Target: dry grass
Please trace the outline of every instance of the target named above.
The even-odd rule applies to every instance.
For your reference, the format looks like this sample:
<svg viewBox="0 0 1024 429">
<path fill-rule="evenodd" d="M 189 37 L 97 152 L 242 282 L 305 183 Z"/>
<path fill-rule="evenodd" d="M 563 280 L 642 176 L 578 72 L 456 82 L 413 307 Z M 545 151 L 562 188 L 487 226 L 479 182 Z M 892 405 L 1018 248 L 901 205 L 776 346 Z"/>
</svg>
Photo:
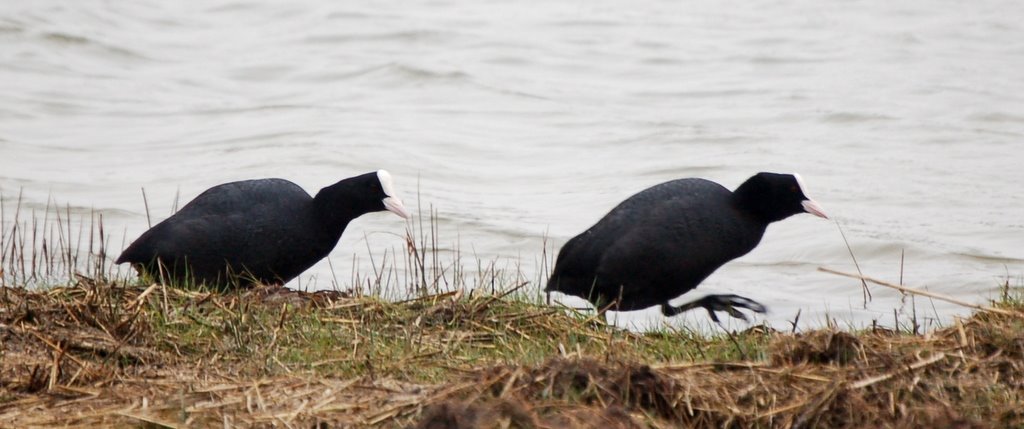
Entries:
<svg viewBox="0 0 1024 429">
<path fill-rule="evenodd" d="M 534 303 L 515 292 L 503 295 L 447 293 L 396 303 L 332 292 L 306 293 L 271 287 L 226 294 L 185 291 L 159 286 L 125 285 L 80 278 L 75 285 L 38 291 L 7 287 L 0 292 L 0 425 L 18 427 L 88 426 L 201 427 L 205 426 L 487 428 L 522 427 L 933 427 L 1006 427 L 1023 425 L 1024 342 L 1022 318 L 985 313 L 922 337 L 882 331 L 855 333 L 820 331 L 791 336 L 760 328 L 722 338 L 701 338 L 688 332 L 632 333 L 612 328 L 586 315 Z M 1020 312 L 1019 304 L 1007 303 L 1005 309 Z"/>
<path fill-rule="evenodd" d="M 441 254 L 436 222 L 409 226 L 405 249 L 385 254 L 367 278 L 354 274 L 355 294 L 333 291 L 306 293 L 275 287 L 220 293 L 117 280 L 124 275 L 109 263 L 101 218 L 92 214 L 72 225 L 70 209 L 47 211 L 42 215 L 0 204 L 0 374 L 0 427 L 306 427 L 486 428 L 881 427 L 1024 427 L 1024 318 L 1024 305 L 1007 291 L 998 305 L 1003 313 L 986 311 L 924 336 L 881 329 L 853 333 L 825 330 L 796 334 L 779 333 L 762 326 L 718 336 L 675 330 L 640 334 L 617 329 L 588 313 L 544 305 L 536 294 L 538 279 L 529 282 L 517 268 L 477 263 L 476 272 L 464 270 L 457 255 Z"/>
<path fill-rule="evenodd" d="M 771 341 L 763 348 L 769 358 L 761 361 L 723 360 L 696 362 L 662 362 L 611 360 L 586 356 L 553 359 L 540 366 L 515 365 L 492 367 L 469 377 L 479 383 L 473 391 L 429 408 L 418 427 L 503 427 L 509 421 L 516 427 L 835 427 L 1020 427 L 1024 422 L 1021 410 L 1024 388 L 1024 340 L 1020 316 L 982 315 L 958 323 L 953 327 L 920 337 L 884 331 L 854 333 L 819 331 L 799 335 L 764 333 Z M 1019 306 L 1008 309 L 1019 312 Z"/>
</svg>

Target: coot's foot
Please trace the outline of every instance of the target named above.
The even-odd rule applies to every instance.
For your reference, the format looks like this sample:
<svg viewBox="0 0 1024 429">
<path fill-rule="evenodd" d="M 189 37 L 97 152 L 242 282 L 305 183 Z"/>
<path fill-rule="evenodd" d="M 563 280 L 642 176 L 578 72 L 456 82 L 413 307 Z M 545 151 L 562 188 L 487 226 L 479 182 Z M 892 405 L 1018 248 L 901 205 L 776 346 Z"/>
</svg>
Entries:
<svg viewBox="0 0 1024 429">
<path fill-rule="evenodd" d="M 682 305 L 674 307 L 666 303 L 661 306 L 662 313 L 667 317 L 671 317 L 677 315 L 694 308 L 701 307 L 707 310 L 711 319 L 715 322 L 720 323 L 715 311 L 725 311 L 732 317 L 741 319 L 745 321 L 749 321 L 746 315 L 740 312 L 737 308 L 747 309 L 759 313 L 764 313 L 768 310 L 764 305 L 748 298 L 732 294 L 725 294 L 721 295 L 709 295 Z"/>
</svg>

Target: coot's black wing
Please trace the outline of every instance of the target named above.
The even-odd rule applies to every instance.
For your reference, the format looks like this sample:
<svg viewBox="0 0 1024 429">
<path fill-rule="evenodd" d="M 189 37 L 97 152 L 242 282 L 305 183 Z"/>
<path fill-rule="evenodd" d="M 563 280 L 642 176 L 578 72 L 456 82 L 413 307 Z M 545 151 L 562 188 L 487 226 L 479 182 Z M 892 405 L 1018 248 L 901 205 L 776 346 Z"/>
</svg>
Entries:
<svg viewBox="0 0 1024 429">
<path fill-rule="evenodd" d="M 629 230 L 632 216 L 629 214 L 646 203 L 641 199 L 636 198 L 651 190 L 649 189 L 622 202 L 589 229 L 567 241 L 560 250 L 546 288 L 549 291 L 557 291 L 585 298 L 597 303 L 596 289 L 599 285 L 595 281 L 597 269 L 608 247 Z M 607 299 L 602 299 L 603 303 L 607 303 Z"/>
<path fill-rule="evenodd" d="M 296 232 L 289 230 L 288 225 L 305 224 L 308 220 L 311 196 L 292 182 L 280 179 L 262 179 L 228 183 L 211 188 L 201 194 L 175 214 L 147 231 L 123 252 L 118 261 L 149 265 L 158 258 L 165 264 L 183 265 L 187 258 L 189 274 L 199 280 L 213 281 L 225 271 L 225 267 L 264 267 L 281 256 L 277 249 L 286 248 L 282 244 L 298 238 Z M 174 271 L 184 270 L 182 265 Z"/>
<path fill-rule="evenodd" d="M 763 225 L 751 221 L 736 210 L 730 202 L 731 192 L 716 183 L 700 179 L 681 179 L 652 187 L 633 196 L 615 208 L 591 229 L 570 241 L 560 253 L 548 288 L 606 303 L 617 299 L 621 310 L 640 309 L 663 303 L 695 287 L 712 272 L 726 262 L 748 252 L 756 245 L 764 231 Z"/>
</svg>

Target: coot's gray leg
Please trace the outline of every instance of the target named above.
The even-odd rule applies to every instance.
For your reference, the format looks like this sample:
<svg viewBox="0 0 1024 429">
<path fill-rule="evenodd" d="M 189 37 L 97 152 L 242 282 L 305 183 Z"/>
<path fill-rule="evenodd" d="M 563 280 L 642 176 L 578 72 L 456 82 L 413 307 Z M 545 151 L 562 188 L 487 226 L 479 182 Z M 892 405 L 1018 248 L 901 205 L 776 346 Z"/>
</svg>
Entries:
<svg viewBox="0 0 1024 429">
<path fill-rule="evenodd" d="M 677 306 L 672 306 L 667 303 L 662 304 L 661 309 L 663 314 L 667 317 L 671 317 L 692 309 L 699 307 L 706 309 L 714 322 L 718 323 L 719 321 L 714 311 L 724 311 L 733 317 L 741 319 L 745 321 L 749 321 L 747 317 L 736 308 L 743 308 L 760 313 L 764 313 L 768 310 L 765 306 L 748 298 L 732 294 L 725 294 L 723 295 L 709 295 L 693 301 Z"/>
</svg>

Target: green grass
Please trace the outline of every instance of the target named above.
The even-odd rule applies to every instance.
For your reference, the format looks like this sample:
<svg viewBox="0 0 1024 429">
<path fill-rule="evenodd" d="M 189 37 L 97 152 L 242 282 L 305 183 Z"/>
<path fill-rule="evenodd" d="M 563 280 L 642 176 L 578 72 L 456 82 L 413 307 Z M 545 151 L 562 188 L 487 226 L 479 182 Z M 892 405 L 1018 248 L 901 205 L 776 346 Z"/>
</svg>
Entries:
<svg viewBox="0 0 1024 429">
<path fill-rule="evenodd" d="M 543 306 L 537 296 L 514 293 L 506 296 L 469 294 L 459 297 L 447 293 L 394 304 L 370 296 L 327 303 L 306 301 L 303 294 L 283 292 L 292 302 L 276 302 L 254 293 L 202 294 L 207 301 L 197 306 L 180 299 L 171 304 L 169 313 L 162 312 L 160 300 L 150 301 L 153 318 L 151 342 L 164 345 L 162 351 L 232 360 L 239 370 L 276 375 L 295 370 L 345 377 L 359 376 L 371 371 L 396 376 L 409 381 L 432 383 L 449 379 L 455 371 L 496 363 L 538 364 L 557 355 L 577 355 L 650 362 L 764 359 L 763 349 L 771 337 L 756 329 L 714 336 L 687 330 L 669 330 L 640 334 L 611 327 L 593 313 Z"/>
</svg>

